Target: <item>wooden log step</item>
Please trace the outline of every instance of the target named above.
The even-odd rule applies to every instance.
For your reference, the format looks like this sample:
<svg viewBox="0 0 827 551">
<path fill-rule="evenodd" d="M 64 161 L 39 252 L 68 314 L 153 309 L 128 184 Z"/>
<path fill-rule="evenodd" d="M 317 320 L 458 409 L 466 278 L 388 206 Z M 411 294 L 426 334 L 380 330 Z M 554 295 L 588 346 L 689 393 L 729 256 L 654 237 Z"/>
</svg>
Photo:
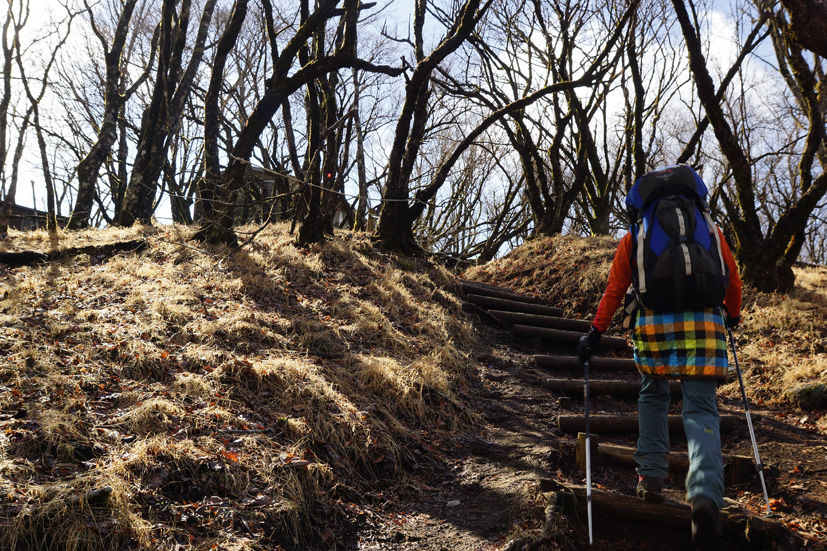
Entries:
<svg viewBox="0 0 827 551">
<path fill-rule="evenodd" d="M 595 395 L 634 396 L 638 396 L 642 383 L 638 380 L 609 380 L 591 379 L 589 383 L 589 388 L 590 394 Z M 582 396 L 584 389 L 583 381 L 575 379 L 545 379 L 544 386 L 560 393 L 571 395 L 578 395 Z M 669 384 L 672 398 L 682 396 L 681 385 L 679 381 L 670 381 Z"/>
<path fill-rule="evenodd" d="M 689 504 L 670 501 L 652 502 L 637 498 L 605 491 L 592 487 L 592 503 L 594 515 L 619 521 L 684 530 L 688 533 L 691 529 L 691 508 Z M 775 548 L 773 542 L 777 543 L 785 541 L 787 532 L 781 520 L 751 515 L 742 510 L 724 508 L 720 513 L 722 535 L 728 539 L 737 539 L 739 545 L 747 545 L 746 549 L 759 550 Z M 540 488 L 543 493 L 554 493 L 555 507 L 570 518 L 574 515 L 585 518 L 587 514 L 587 501 L 586 488 L 582 486 L 567 484 L 551 479 L 540 479 Z"/>
<path fill-rule="evenodd" d="M 552 341 L 576 343 L 584 333 L 573 331 L 568 331 L 541 327 L 537 327 L 515 324 L 512 329 L 513 334 L 518 337 L 529 338 L 538 338 Z M 603 336 L 600 341 L 600 346 L 609 348 L 627 350 L 628 344 L 625 338 Z"/>
<path fill-rule="evenodd" d="M 472 294 L 522 302 L 534 304 L 539 302 L 537 298 L 532 296 L 516 293 L 506 289 L 480 285 L 472 282 L 466 282 L 460 281 L 461 290 L 467 295 Z"/>
<path fill-rule="evenodd" d="M 615 415 L 600 414 L 596 415 L 592 414 L 588 417 L 590 421 L 590 430 L 595 433 L 615 434 L 620 433 L 638 433 L 638 419 L 637 414 Z M 564 433 L 576 433 L 585 431 L 585 419 L 582 415 L 558 415 L 558 426 Z M 683 431 L 682 419 L 680 415 L 668 415 L 668 427 L 670 432 L 679 432 Z M 734 427 L 735 417 L 730 415 L 720 415 L 720 427 L 721 433 L 730 432 Z"/>
<path fill-rule="evenodd" d="M 506 326 L 511 326 L 515 324 L 583 332 L 584 333 L 590 329 L 591 323 L 587 320 L 581 320 L 516 312 L 512 312 L 499 310 L 489 310 L 489 314 L 497 318 Z"/>
<path fill-rule="evenodd" d="M 466 280 L 458 277 L 457 281 L 461 284 L 465 284 L 470 285 L 496 290 L 501 290 L 514 293 L 513 289 L 505 287 L 484 282 L 468 280 Z"/>
<path fill-rule="evenodd" d="M 637 466 L 633 455 L 635 451 L 634 447 L 623 446 L 599 442 L 599 435 L 591 434 L 590 441 L 592 450 L 591 457 L 593 465 L 605 463 L 626 468 L 633 469 Z M 723 454 L 725 483 L 731 486 L 749 481 L 755 476 L 756 470 L 753 458 L 746 456 Z M 667 456 L 670 472 L 686 473 L 689 468 L 689 459 L 688 454 L 680 452 L 670 452 Z M 575 457 L 577 466 L 582 470 L 586 471 L 585 452 L 585 433 L 579 432 Z"/>
<path fill-rule="evenodd" d="M 562 370 L 583 371 L 583 367 L 576 356 L 540 355 L 534 355 L 535 361 L 539 366 L 555 370 Z M 590 370 L 601 371 L 637 372 L 637 369 L 633 359 L 615 358 L 593 357 L 590 362 Z"/>
<path fill-rule="evenodd" d="M 517 312 L 536 314 L 559 317 L 563 315 L 563 310 L 560 308 L 548 306 L 540 304 L 534 304 L 511 300 L 474 294 L 468 294 L 467 299 L 474 304 L 489 309 L 493 309 Z"/>
</svg>

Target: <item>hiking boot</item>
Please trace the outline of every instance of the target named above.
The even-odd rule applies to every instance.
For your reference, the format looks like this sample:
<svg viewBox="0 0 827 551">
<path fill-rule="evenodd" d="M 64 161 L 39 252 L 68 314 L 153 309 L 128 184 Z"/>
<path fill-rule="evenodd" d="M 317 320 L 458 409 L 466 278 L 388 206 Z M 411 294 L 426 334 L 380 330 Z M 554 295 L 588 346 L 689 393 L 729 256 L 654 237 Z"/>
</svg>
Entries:
<svg viewBox="0 0 827 551">
<path fill-rule="evenodd" d="M 664 479 L 660 478 L 641 476 L 636 489 L 637 496 L 647 501 L 656 502 L 663 501 L 664 497 L 662 493 L 664 481 Z"/>
<path fill-rule="evenodd" d="M 712 499 L 704 496 L 696 496 L 691 500 L 692 516 L 692 538 L 697 550 L 702 551 L 717 551 L 720 545 L 721 527 L 718 509 Z"/>
</svg>

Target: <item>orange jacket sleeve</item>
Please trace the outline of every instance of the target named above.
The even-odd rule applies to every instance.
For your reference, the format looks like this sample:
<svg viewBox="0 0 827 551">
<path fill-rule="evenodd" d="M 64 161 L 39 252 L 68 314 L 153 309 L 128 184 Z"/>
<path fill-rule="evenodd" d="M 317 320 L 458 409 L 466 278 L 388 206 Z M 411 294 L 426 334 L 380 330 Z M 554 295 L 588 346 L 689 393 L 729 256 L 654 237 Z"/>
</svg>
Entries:
<svg viewBox="0 0 827 551">
<path fill-rule="evenodd" d="M 729 273 L 729 281 L 727 291 L 724 300 L 724 304 L 729 315 L 734 317 L 740 316 L 742 300 L 742 285 L 737 266 L 732 253 L 719 227 L 718 231 L 721 243 L 721 252 Z"/>
<path fill-rule="evenodd" d="M 633 243 L 631 234 L 627 233 L 621 240 L 613 260 L 606 289 L 602 297 L 592 324 L 602 332 L 608 328 L 615 313 L 623 302 L 625 294 L 632 282 L 632 274 L 630 261 Z"/>
</svg>

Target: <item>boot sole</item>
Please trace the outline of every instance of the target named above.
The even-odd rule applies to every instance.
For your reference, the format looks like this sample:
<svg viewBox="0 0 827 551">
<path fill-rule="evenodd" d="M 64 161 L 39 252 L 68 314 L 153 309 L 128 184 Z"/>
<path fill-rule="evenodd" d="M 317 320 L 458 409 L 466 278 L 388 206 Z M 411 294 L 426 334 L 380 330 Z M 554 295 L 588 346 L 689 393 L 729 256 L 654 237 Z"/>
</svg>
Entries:
<svg viewBox="0 0 827 551">
<path fill-rule="evenodd" d="M 720 542 L 719 530 L 717 522 L 717 512 L 704 507 L 700 507 L 692 511 L 692 539 L 697 549 L 701 551 L 718 551 Z"/>
</svg>

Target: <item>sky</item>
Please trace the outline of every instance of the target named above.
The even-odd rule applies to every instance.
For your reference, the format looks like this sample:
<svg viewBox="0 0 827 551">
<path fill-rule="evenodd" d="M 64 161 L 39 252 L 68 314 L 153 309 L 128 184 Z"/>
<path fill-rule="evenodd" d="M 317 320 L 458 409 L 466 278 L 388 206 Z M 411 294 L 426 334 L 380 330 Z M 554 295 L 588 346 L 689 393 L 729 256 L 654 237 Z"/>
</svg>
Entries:
<svg viewBox="0 0 827 551">
<path fill-rule="evenodd" d="M 42 173 L 39 168 L 40 162 L 34 134 L 30 133 L 27 139 L 26 156 L 21 167 L 21 174 L 16 198 L 19 205 L 34 206 L 39 209 L 45 209 L 45 188 Z M 733 23 L 724 10 L 719 10 L 709 14 L 710 28 L 710 36 L 713 43 L 712 50 L 718 58 L 721 67 L 728 67 L 737 54 L 736 47 L 730 38 L 733 33 Z M 31 39 L 32 33 L 40 32 L 48 22 L 50 10 L 61 14 L 60 0 L 33 0 L 37 7 L 32 12 L 32 18 L 27 27 L 27 34 L 23 39 L 24 44 Z M 395 0 L 385 12 L 389 18 L 396 18 L 403 29 L 409 20 L 407 14 L 412 12 L 412 0 Z M 170 222 L 169 209 L 167 205 L 162 205 L 157 212 L 157 218 L 161 223 Z M 71 205 L 62 205 L 61 212 L 65 215 L 71 209 Z M 15 140 L 11 139 L 9 144 L 14 146 Z"/>
</svg>

